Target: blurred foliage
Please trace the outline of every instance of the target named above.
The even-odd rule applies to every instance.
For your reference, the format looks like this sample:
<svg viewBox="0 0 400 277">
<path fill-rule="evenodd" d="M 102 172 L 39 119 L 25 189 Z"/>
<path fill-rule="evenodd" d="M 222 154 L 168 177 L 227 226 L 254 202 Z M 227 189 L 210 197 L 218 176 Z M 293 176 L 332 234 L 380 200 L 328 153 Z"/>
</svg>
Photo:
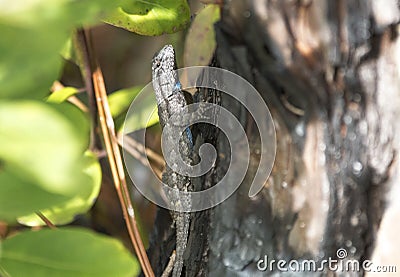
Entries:
<svg viewBox="0 0 400 277">
<path fill-rule="evenodd" d="M 99 193 L 101 181 L 101 168 L 94 154 L 89 151 L 87 151 L 82 159 L 78 163 L 82 171 L 74 173 L 77 176 L 82 175 L 85 182 L 79 186 L 79 190 L 74 195 L 66 196 L 66 201 L 60 201 L 55 205 L 41 211 L 42 214 L 54 224 L 59 225 L 66 224 L 73 221 L 77 214 L 84 214 L 91 208 Z M 43 221 L 35 214 L 28 215 L 18 218 L 18 222 L 30 226 L 36 226 L 45 225 Z"/>
<path fill-rule="evenodd" d="M 141 86 L 137 86 L 131 88 L 119 90 L 109 95 L 109 103 L 112 116 L 115 118 L 115 122 L 117 130 L 121 131 L 125 127 L 125 132 L 131 132 L 152 126 L 158 122 L 158 113 L 156 112 L 152 113 L 153 111 L 157 111 L 156 106 L 154 102 L 146 101 L 142 101 L 140 106 L 136 104 L 134 113 L 130 114 L 129 118 L 125 118 L 129 107 L 132 102 L 141 91 L 143 87 Z M 150 113 L 153 115 L 149 118 L 145 116 Z"/>
<path fill-rule="evenodd" d="M 190 13 L 186 1 L 174 1 L 168 0 L 151 2 L 116 0 L 77 1 L 63 0 L 18 0 L 0 2 L 0 89 L 0 221 L 13 225 L 19 223 L 29 226 L 40 226 L 45 224 L 35 213 L 40 212 L 55 225 L 69 224 L 80 214 L 86 213 L 92 206 L 99 194 L 102 176 L 101 167 L 95 154 L 88 150 L 90 129 L 89 116 L 66 100 L 72 96 L 82 97 L 77 94 L 81 89 L 67 86 L 49 94 L 52 84 L 58 79 L 64 63 L 62 57 L 75 63 L 76 53 L 71 38 L 76 28 L 84 26 L 88 28 L 105 20 L 115 25 L 141 34 L 152 35 L 175 32 L 187 26 L 190 20 Z M 83 229 L 62 228 L 57 230 L 25 231 L 5 239 L 0 246 L 0 276 L 130 276 L 138 274 L 139 268 L 138 264 L 128 251 L 115 238 L 107 238 Z M 118 91 L 110 95 L 110 103 L 114 118 L 121 125 L 130 103 L 140 90 L 140 86 Z M 135 128 L 147 127 L 138 121 Z M 143 108 L 155 108 L 151 105 Z"/>
<path fill-rule="evenodd" d="M 87 147 L 89 127 L 87 117 L 78 109 L 69 103 L 51 104 L 34 100 L 23 100 L 19 101 L 4 101 L 0 103 L 0 156 L 4 165 L 0 173 L 0 219 L 12 221 L 17 217 L 27 215 L 45 208 L 50 208 L 58 202 L 62 202 L 81 193 L 84 188 L 90 184 L 90 179 L 95 177 L 81 171 L 86 163 L 83 156 Z"/>
<path fill-rule="evenodd" d="M 65 101 L 70 97 L 78 93 L 80 91 L 76 88 L 72 87 L 64 87 L 64 88 L 54 91 L 47 99 L 48 102 L 53 103 L 57 103 L 57 104 L 61 103 Z"/>
<path fill-rule="evenodd" d="M 121 1 L 109 1 L 105 0 L 91 1 L 87 0 L 81 1 L 73 1 L 61 0 L 57 1 L 47 0 L 18 0 L 14 1 L 0 1 L 0 32 L 2 36 L 0 43 L 0 98 L 29 98 L 42 99 L 47 93 L 53 81 L 57 78 L 61 63 L 59 52 L 75 27 L 81 25 L 93 24 L 99 21 L 106 11 L 117 7 Z"/>
<path fill-rule="evenodd" d="M 160 35 L 166 33 L 174 33 L 188 26 L 190 19 L 190 10 L 186 0 L 156 0 L 154 1 L 130 1 L 119 7 L 105 20 L 108 23 L 142 35 Z"/>
<path fill-rule="evenodd" d="M 99 277 L 104 276 L 130 276 L 137 275 L 139 271 L 138 264 L 120 242 L 102 235 L 100 235 L 86 229 L 76 228 L 61 228 L 56 230 L 25 231 L 7 239 L 3 243 L 2 248 L 2 258 L 0 261 L 0 273 L 4 276 L 36 276 L 40 277 L 45 276 L 86 276 L 84 277 L 93 276 Z M 101 262 L 94 263 L 98 258 L 99 254 L 103 256 Z"/>
</svg>

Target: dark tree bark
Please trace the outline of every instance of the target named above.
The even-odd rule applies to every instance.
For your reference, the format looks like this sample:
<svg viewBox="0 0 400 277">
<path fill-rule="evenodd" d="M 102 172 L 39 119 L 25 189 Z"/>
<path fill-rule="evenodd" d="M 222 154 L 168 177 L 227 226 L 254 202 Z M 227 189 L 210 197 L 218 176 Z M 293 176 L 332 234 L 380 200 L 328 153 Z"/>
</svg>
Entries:
<svg viewBox="0 0 400 277">
<path fill-rule="evenodd" d="M 276 270 L 262 272 L 257 269 L 257 262 L 266 255 L 271 259 L 298 260 L 310 259 L 320 262 L 327 258 L 337 259 L 337 250 L 343 247 L 347 252 L 347 257 L 361 262 L 373 258 L 387 265 L 396 262 L 399 270 L 399 262 L 384 260 L 381 253 L 396 249 L 396 242 L 389 248 L 381 248 L 388 236 L 386 224 L 381 227 L 382 216 L 391 216 L 396 207 L 393 194 L 399 199 L 398 165 L 399 131 L 397 120 L 400 97 L 399 3 L 394 0 L 377 1 L 371 0 L 304 1 L 280 0 L 225 1 L 220 22 L 215 26 L 217 43 L 216 58 L 220 66 L 246 78 L 264 98 L 272 113 L 277 135 L 277 154 L 273 171 L 262 192 L 253 199 L 247 197 L 248 188 L 258 164 L 257 149 L 259 145 L 252 119 L 244 108 L 222 94 L 222 105 L 236 115 L 247 129 L 252 153 L 248 174 L 243 184 L 234 195 L 193 222 L 185 264 L 194 266 L 186 269 L 186 276 L 242 276 L 291 275 Z M 301 272 L 305 276 L 361 276 L 365 271 L 334 272 L 326 266 L 323 272 Z M 229 160 L 219 160 L 215 169 L 203 182 L 209 182 L 221 177 Z M 218 153 L 229 153 L 229 147 L 222 136 L 218 142 Z"/>
</svg>

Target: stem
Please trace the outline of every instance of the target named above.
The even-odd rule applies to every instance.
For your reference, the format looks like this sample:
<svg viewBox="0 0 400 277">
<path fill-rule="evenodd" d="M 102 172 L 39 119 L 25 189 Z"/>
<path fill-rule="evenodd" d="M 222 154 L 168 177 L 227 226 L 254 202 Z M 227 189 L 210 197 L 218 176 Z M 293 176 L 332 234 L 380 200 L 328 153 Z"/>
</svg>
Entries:
<svg viewBox="0 0 400 277">
<path fill-rule="evenodd" d="M 90 38 L 90 34 L 88 30 L 78 31 L 80 50 L 85 50 L 89 65 L 84 65 L 85 69 L 89 68 L 90 72 L 91 82 L 93 82 L 94 96 L 90 96 L 96 101 L 98 116 L 107 153 L 114 182 L 115 187 L 117 191 L 123 214 L 129 235 L 145 276 L 153 277 L 154 275 L 142 241 L 139 232 L 134 214 L 134 210 L 131 202 L 127 185 L 120 151 L 115 131 L 114 122 L 109 107 L 103 76 L 92 46 Z"/>
</svg>

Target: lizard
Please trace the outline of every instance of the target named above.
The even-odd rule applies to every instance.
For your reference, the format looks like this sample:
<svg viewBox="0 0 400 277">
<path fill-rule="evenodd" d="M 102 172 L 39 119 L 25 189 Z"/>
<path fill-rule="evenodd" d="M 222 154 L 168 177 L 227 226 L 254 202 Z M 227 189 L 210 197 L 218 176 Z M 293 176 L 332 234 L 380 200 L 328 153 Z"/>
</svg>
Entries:
<svg viewBox="0 0 400 277">
<path fill-rule="evenodd" d="M 154 57 L 152 63 L 152 83 L 156 98 L 160 125 L 163 130 L 172 114 L 182 112 L 184 107 L 188 105 L 176 71 L 177 67 L 174 48 L 170 45 L 165 45 Z M 187 245 L 190 221 L 190 214 L 186 212 L 178 212 L 170 210 L 175 225 L 176 233 L 176 255 L 175 262 L 173 267 L 172 276 L 177 277 L 181 276 L 183 265 L 183 255 Z M 167 164 L 162 175 L 162 182 L 175 190 L 175 192 L 182 191 L 189 191 L 191 184 L 190 177 L 181 175 L 173 171 Z M 193 140 L 190 129 L 188 127 L 183 134 L 179 141 L 179 150 L 183 160 L 188 164 L 192 164 L 192 158 Z M 191 204 L 189 199 L 181 199 L 177 193 L 173 193 L 167 196 L 172 205 L 184 205 L 185 210 L 189 209 Z"/>
</svg>

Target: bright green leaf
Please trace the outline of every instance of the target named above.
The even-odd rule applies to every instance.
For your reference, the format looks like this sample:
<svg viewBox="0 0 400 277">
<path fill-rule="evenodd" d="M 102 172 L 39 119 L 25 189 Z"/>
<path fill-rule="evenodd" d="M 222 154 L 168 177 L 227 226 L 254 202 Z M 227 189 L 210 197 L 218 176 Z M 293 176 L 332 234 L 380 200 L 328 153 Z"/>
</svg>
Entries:
<svg viewBox="0 0 400 277">
<path fill-rule="evenodd" d="M 10 170 L 21 178 L 35 184 L 48 192 L 65 196 L 73 195 L 80 190 L 81 176 L 76 175 L 79 161 L 88 144 L 89 131 L 88 120 L 86 116 L 74 106 L 68 103 L 58 104 L 50 104 L 37 101 L 21 101 L 15 102 L 5 101 L 0 103 L 0 160 L 4 163 L 4 167 Z"/>
<path fill-rule="evenodd" d="M 43 0 L 17 0 L 13 1 L 0 1 L 0 32 L 1 36 L 0 45 L 0 98 L 19 98 L 42 99 L 48 93 L 52 83 L 58 76 L 62 60 L 59 53 L 75 27 L 99 22 L 100 18 L 106 16 L 105 12 L 117 7 L 122 1 L 111 1 L 105 0 L 93 1 L 85 0 L 77 1 L 61 0 L 57 1 Z"/>
<path fill-rule="evenodd" d="M 124 129 L 124 133 L 128 133 L 132 132 L 149 127 L 159 122 L 157 107 L 155 103 L 152 98 L 147 97 L 143 98 L 140 105 L 135 105 L 135 110 L 129 113 L 125 119 L 125 120 L 121 126 L 120 130 Z"/>
<path fill-rule="evenodd" d="M 134 107 L 135 110 L 131 112 L 127 118 L 126 115 L 127 112 L 134 99 L 142 92 L 143 87 L 140 86 L 130 88 L 117 91 L 109 95 L 108 97 L 111 113 L 114 118 L 116 129 L 120 131 L 126 126 L 125 132 L 131 132 L 146 128 L 151 126 L 157 123 L 159 119 L 158 120 L 157 108 L 156 103 L 152 97 L 143 97 L 139 100 L 140 104 Z"/>
<path fill-rule="evenodd" d="M 117 240 L 84 229 L 76 228 L 62 228 L 57 230 L 45 229 L 38 231 L 25 231 L 7 239 L 3 242 L 2 249 L 2 257 L 0 261 L 0 271 L 5 272 L 11 276 L 21 276 L 40 277 L 45 276 L 76 277 L 80 276 L 91 277 L 136 276 L 140 270 L 137 262 L 123 245 Z"/>
<path fill-rule="evenodd" d="M 197 15 L 192 23 L 185 41 L 184 64 L 185 67 L 192 66 L 204 66 L 209 65 L 215 50 L 216 45 L 214 27 L 214 23 L 220 19 L 220 7 L 217 5 L 210 4 L 200 11 Z"/>
<path fill-rule="evenodd" d="M 53 206 L 68 200 L 68 198 L 64 196 L 48 192 L 49 191 L 44 190 L 28 179 L 30 178 L 25 179 L 17 173 L 12 172 L 6 168 L 1 168 L 0 173 L 0 220 L 11 223 L 15 223 L 18 216 L 26 215 L 39 210 Z"/>
<path fill-rule="evenodd" d="M 166 33 L 174 33 L 185 28 L 190 23 L 190 12 L 188 4 L 186 0 L 166 0 L 144 1 L 135 0 L 137 1 L 131 1 L 123 6 L 115 10 L 105 21 L 110 24 L 139 34 L 152 36 L 159 35 Z"/>
<path fill-rule="evenodd" d="M 47 29 L 37 29 L 26 27 L 7 25 L 0 19 L 0 32 L 2 35 L 0 42 L 0 98 L 32 98 L 41 99 L 48 93 L 52 83 L 58 76 L 60 67 L 62 62 L 58 52 L 68 34 L 61 35 L 57 30 Z"/>
<path fill-rule="evenodd" d="M 82 162 L 82 172 L 78 172 L 75 174 L 83 174 L 87 176 L 87 182 L 81 182 L 80 191 L 67 200 L 66 201 L 62 201 L 46 209 L 39 211 L 54 224 L 60 225 L 69 223 L 74 220 L 76 215 L 86 213 L 91 208 L 95 201 L 100 190 L 101 180 L 101 169 L 96 157 L 90 152 L 86 152 Z M 35 226 L 46 225 L 35 213 L 30 215 L 18 218 L 18 222 L 30 226 Z M 81 180 L 85 180 L 84 175 Z"/>
<path fill-rule="evenodd" d="M 14 223 L 16 218 L 29 215 L 40 210 L 53 209 L 48 214 L 56 214 L 54 223 L 65 223 L 78 213 L 85 212 L 93 203 L 99 188 L 100 171 L 96 160 L 90 156 L 82 156 L 87 147 L 89 133 L 88 120 L 82 112 L 69 103 L 65 103 L 57 105 L 34 101 L 20 101 L 16 102 L 6 101 L 0 103 L 0 219 Z"/>
<path fill-rule="evenodd" d="M 124 89 L 114 92 L 108 96 L 108 100 L 110 108 L 111 113 L 113 117 L 116 117 L 127 111 L 130 105 L 134 99 L 136 97 L 143 87 L 141 86 L 135 86 L 137 87 L 127 88 L 129 89 Z"/>
<path fill-rule="evenodd" d="M 132 87 L 133 88 L 124 89 L 114 92 L 108 96 L 108 99 L 111 113 L 114 119 L 115 126 L 118 131 L 123 127 L 127 111 L 130 105 L 134 99 L 139 93 L 143 87 L 142 86 Z"/>
<path fill-rule="evenodd" d="M 58 104 L 63 102 L 69 98 L 69 97 L 74 95 L 79 92 L 78 89 L 77 89 L 73 87 L 65 87 L 61 89 L 53 92 L 47 99 L 47 102 L 52 103 L 56 103 Z"/>
</svg>

